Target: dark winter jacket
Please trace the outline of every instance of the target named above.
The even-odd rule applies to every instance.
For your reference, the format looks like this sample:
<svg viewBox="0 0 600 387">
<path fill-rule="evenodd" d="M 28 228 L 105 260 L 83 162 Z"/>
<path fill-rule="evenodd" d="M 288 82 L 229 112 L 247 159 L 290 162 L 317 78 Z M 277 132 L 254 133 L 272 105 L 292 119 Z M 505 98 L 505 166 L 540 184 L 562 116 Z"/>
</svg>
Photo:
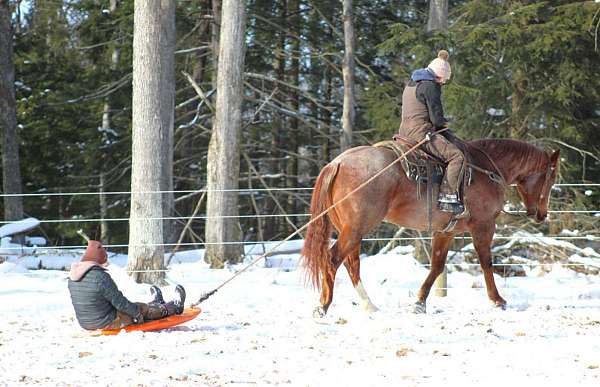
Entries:
<svg viewBox="0 0 600 387">
<path fill-rule="evenodd" d="M 105 269 L 97 265 L 93 265 L 83 266 L 84 262 L 73 265 L 71 275 L 68 281 L 68 286 L 70 293 L 77 320 L 82 328 L 90 330 L 101 329 L 112 323 L 116 316 L 118 310 L 130 316 L 135 317 L 140 313 L 138 306 L 126 299 L 118 289 L 115 283 Z"/>
<path fill-rule="evenodd" d="M 416 96 L 417 100 L 426 106 L 429 114 L 429 120 L 435 129 L 440 129 L 446 126 L 447 121 L 444 117 L 442 104 L 441 101 L 441 85 L 437 83 L 434 73 L 426 68 L 413 71 L 407 87 L 416 87 Z"/>
</svg>

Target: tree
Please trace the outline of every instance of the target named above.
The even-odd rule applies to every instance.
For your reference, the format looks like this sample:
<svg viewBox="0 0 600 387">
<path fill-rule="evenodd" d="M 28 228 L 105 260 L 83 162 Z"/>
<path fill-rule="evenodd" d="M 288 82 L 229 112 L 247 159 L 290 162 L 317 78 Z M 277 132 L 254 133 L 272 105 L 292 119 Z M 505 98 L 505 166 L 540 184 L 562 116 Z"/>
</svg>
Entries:
<svg viewBox="0 0 600 387">
<path fill-rule="evenodd" d="M 446 32 L 448 25 L 448 0 L 430 0 L 430 5 L 426 30 L 429 32 L 436 30 Z M 435 283 L 436 290 L 435 291 L 436 295 L 443 297 L 447 296 L 447 269 L 445 266 L 443 272 L 436 278 Z M 417 251 L 420 244 L 423 248 L 420 254 L 427 253 L 424 249 L 431 250 L 431 243 L 426 243 L 422 239 L 415 242 Z M 422 256 L 418 258 L 422 261 L 430 261 L 429 257 L 426 258 Z"/>
<path fill-rule="evenodd" d="M 448 0 L 429 0 L 430 5 L 427 24 L 426 30 L 429 32 L 436 30 L 440 30 L 445 31 L 448 27 Z"/>
<path fill-rule="evenodd" d="M 212 61 L 213 69 L 212 74 L 212 78 L 213 88 L 217 88 L 217 77 L 218 61 L 220 46 L 219 44 L 222 12 L 221 10 L 222 4 L 222 0 L 212 0 L 212 17 L 213 19 L 211 25 L 211 39 Z"/>
<path fill-rule="evenodd" d="M 216 112 L 209 148 L 207 166 L 207 215 L 210 220 L 205 232 L 207 244 L 205 259 L 215 268 L 224 266 L 224 262 L 239 262 L 243 252 L 243 245 L 230 243 L 240 240 L 240 231 L 237 217 L 238 213 L 238 193 L 229 191 L 238 188 L 240 161 L 239 139 L 241 130 L 242 109 L 245 27 L 245 4 L 236 0 L 223 0 L 222 7 L 217 78 L 217 89 Z"/>
<path fill-rule="evenodd" d="M 154 283 L 161 283 L 164 278 L 164 259 L 162 217 L 161 183 L 162 172 L 160 163 L 164 160 L 162 143 L 165 138 L 169 123 L 165 121 L 164 109 L 168 109 L 164 104 L 173 100 L 168 97 L 164 98 L 162 94 L 165 83 L 162 73 L 169 65 L 165 63 L 167 55 L 162 52 L 166 47 L 162 45 L 161 30 L 165 22 L 162 18 L 171 17 L 169 10 L 174 7 L 173 0 L 151 1 L 153 2 L 140 1 L 135 3 L 134 21 L 133 68 L 133 95 L 131 203 L 130 219 L 129 254 L 128 268 L 137 282 Z M 145 272 L 136 272 L 139 270 L 149 270 Z"/>
<path fill-rule="evenodd" d="M 101 222 L 100 227 L 100 240 L 107 245 L 109 242 L 109 228 L 108 223 L 106 220 L 108 212 L 108 202 L 107 197 L 104 193 L 106 189 L 107 180 L 105 170 L 101 167 L 100 174 L 100 181 L 99 185 L 100 193 L 99 198 Z M 102 138 L 102 142 L 108 141 L 108 132 L 112 130 L 112 115 L 113 107 L 111 103 L 111 96 L 106 96 L 105 99 L 102 114 L 101 131 L 103 135 Z M 110 49 L 112 50 L 110 57 L 110 71 L 112 76 L 116 72 L 119 61 L 120 53 L 120 48 L 116 45 Z M 110 0 L 109 13 L 114 14 L 117 9 L 118 4 L 118 0 Z M 106 162 L 106 152 L 103 152 L 101 158 L 101 162 L 104 166 Z"/>
<path fill-rule="evenodd" d="M 176 42 L 175 19 L 175 1 L 161 0 L 161 16 L 160 53 L 162 57 L 160 74 L 161 78 L 160 98 L 162 127 L 161 134 L 161 191 L 165 191 L 162 195 L 163 218 L 173 217 L 175 211 L 173 171 L 174 137 L 174 113 L 175 91 L 175 48 Z M 163 234 L 165 243 L 175 243 L 177 239 L 175 223 L 172 219 L 163 219 Z"/>
<path fill-rule="evenodd" d="M 13 35 L 11 21 L 11 13 L 8 0 L 0 0 L 0 123 L 2 139 L 2 155 L 3 189 L 4 194 L 22 194 L 22 184 L 20 170 L 20 165 L 16 115 L 15 88 L 15 71 L 13 59 Z M 23 205 L 21 196 L 4 196 L 4 220 L 19 220 L 23 218 Z"/>
<path fill-rule="evenodd" d="M 354 74 L 355 70 L 354 55 L 355 42 L 353 17 L 352 0 L 343 0 L 343 12 L 344 42 L 345 50 L 342 68 L 344 85 L 343 116 L 342 120 L 343 132 L 341 142 L 341 150 L 344 151 L 352 146 L 353 129 L 355 118 L 355 83 Z"/>
</svg>

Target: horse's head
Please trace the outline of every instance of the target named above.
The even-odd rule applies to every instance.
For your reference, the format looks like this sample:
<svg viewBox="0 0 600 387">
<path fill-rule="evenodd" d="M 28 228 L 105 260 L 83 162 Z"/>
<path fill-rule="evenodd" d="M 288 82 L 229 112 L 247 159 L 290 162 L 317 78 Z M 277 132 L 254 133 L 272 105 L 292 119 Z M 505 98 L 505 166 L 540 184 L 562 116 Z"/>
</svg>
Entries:
<svg viewBox="0 0 600 387">
<path fill-rule="evenodd" d="M 543 222 L 547 217 L 550 193 L 552 187 L 557 174 L 559 158 L 559 151 L 554 151 L 551 155 L 547 155 L 547 161 L 543 170 L 537 170 L 526 176 L 521 177 L 517 181 L 517 189 L 522 200 L 526 208 L 528 216 L 534 216 L 538 222 Z"/>
</svg>

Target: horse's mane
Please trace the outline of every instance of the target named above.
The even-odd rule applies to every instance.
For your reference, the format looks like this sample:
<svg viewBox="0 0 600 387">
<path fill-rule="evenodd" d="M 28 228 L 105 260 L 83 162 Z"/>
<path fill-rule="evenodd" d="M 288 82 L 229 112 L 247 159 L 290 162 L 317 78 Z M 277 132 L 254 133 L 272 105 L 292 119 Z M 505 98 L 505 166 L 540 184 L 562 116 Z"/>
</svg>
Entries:
<svg viewBox="0 0 600 387">
<path fill-rule="evenodd" d="M 492 159 L 497 160 L 509 155 L 512 162 L 516 165 L 522 165 L 529 164 L 533 170 L 541 170 L 546 168 L 548 158 L 545 151 L 533 145 L 523 141 L 511 139 L 478 139 L 480 140 L 469 141 L 468 144 L 483 149 Z M 487 161 L 485 156 L 481 155 L 476 150 L 472 150 L 471 153 L 477 161 L 482 160 Z"/>
</svg>

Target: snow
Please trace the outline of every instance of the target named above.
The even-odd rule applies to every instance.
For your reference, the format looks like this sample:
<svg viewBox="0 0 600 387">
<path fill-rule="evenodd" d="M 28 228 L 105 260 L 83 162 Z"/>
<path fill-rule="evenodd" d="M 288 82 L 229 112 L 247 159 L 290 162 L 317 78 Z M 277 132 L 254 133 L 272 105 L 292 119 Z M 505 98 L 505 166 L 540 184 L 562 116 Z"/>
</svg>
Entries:
<svg viewBox="0 0 600 387">
<path fill-rule="evenodd" d="M 600 381 L 600 277 L 578 273 L 556 264 L 549 273 L 534 268 L 528 277 L 495 278 L 501 294 L 509 303 L 507 310 L 493 309 L 488 302 L 482 276 L 450 271 L 448 298 L 428 297 L 428 314 L 416 315 L 411 312 L 417 290 L 428 272 L 413 259 L 413 246 L 400 246 L 386 253 L 365 257 L 361 262 L 362 279 L 368 294 L 381 311 L 369 314 L 363 311 L 344 267 L 337 274 L 334 301 L 326 318 L 314 319 L 311 314 L 318 301 L 318 293 L 304 285 L 304 273 L 296 268 L 299 255 L 291 253 L 271 256 L 292 264 L 284 268 L 268 267 L 262 262 L 242 274 L 202 304 L 203 312 L 194 320 L 174 329 L 152 333 L 134 333 L 95 337 L 77 326 L 67 288 L 67 271 L 55 270 L 28 270 L 32 267 L 68 267 L 83 251 L 46 250 L 34 257 L 12 257 L 0 265 L 2 317 L 0 323 L 0 385 L 34 384 L 49 385 L 134 385 L 157 386 L 203 385 L 259 385 L 282 384 L 293 386 L 412 386 L 469 385 L 504 386 L 541 383 L 547 386 L 598 386 Z M 168 281 L 185 285 L 189 303 L 198 299 L 201 293 L 214 289 L 243 265 L 213 271 L 202 261 L 203 251 L 178 252 L 171 262 Z M 125 272 L 127 256 L 110 253 L 109 271 L 123 293 L 134 301 L 150 300 L 149 285 L 135 284 Z M 281 246 L 282 252 L 299 248 L 299 240 Z M 162 287 L 166 299 L 173 296 L 172 286 Z M 580 259 L 594 259 L 598 253 L 580 254 Z M 264 250 L 256 244 L 251 253 L 260 255 Z"/>
<path fill-rule="evenodd" d="M 497 117 L 506 115 L 503 109 L 489 108 L 488 108 L 486 112 L 491 116 Z"/>
<path fill-rule="evenodd" d="M 40 221 L 35 218 L 27 218 L 22 220 L 10 223 L 0 227 L 0 238 L 24 232 L 32 229 L 40 225 Z"/>
</svg>

